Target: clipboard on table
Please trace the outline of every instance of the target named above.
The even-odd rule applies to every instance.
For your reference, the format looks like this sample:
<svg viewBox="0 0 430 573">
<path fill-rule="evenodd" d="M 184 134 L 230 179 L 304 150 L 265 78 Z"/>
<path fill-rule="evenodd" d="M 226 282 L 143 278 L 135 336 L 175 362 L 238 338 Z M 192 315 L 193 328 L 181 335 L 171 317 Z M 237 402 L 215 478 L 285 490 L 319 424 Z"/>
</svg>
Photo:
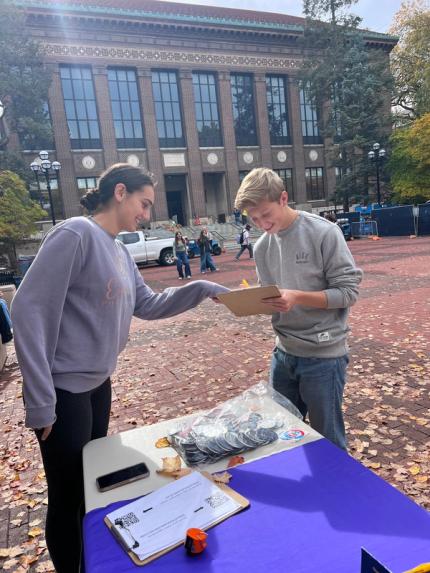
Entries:
<svg viewBox="0 0 430 573">
<path fill-rule="evenodd" d="M 164 555 L 177 547 L 184 544 L 185 539 L 166 548 L 159 552 L 155 553 L 143 560 L 141 560 L 135 552 L 127 544 L 117 528 L 110 520 L 107 515 L 103 520 L 113 535 L 134 563 L 139 566 L 143 566 Z M 234 500 L 239 506 L 236 510 L 223 517 L 223 518 L 211 523 L 206 527 L 201 528 L 207 530 L 217 525 L 223 521 L 249 507 L 251 502 L 244 497 L 225 484 L 220 483 L 216 483 L 215 486 L 228 496 Z M 204 477 L 214 483 L 211 475 L 206 472 L 200 472 Z M 121 508 L 126 510 L 129 504 Z"/>
<path fill-rule="evenodd" d="M 261 314 L 274 314 L 276 311 L 270 309 L 261 299 L 272 297 L 280 297 L 281 293 L 276 285 L 269 285 L 271 286 L 245 288 L 231 291 L 227 293 L 218 294 L 217 298 L 234 314 L 239 317 Z"/>
</svg>

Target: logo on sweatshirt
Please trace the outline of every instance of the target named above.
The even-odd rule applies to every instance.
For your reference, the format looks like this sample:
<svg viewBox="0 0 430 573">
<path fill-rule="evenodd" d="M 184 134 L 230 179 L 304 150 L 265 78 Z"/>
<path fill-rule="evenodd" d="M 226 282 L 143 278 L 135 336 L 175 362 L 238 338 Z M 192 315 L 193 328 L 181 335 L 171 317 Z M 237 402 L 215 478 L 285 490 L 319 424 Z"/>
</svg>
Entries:
<svg viewBox="0 0 430 573">
<path fill-rule="evenodd" d="M 309 261 L 309 253 L 307 253 L 303 251 L 296 253 L 296 264 L 301 264 L 308 263 Z"/>
<path fill-rule="evenodd" d="M 318 341 L 319 343 L 326 342 L 330 341 L 330 333 L 326 331 L 327 332 L 322 332 L 318 333 Z"/>
</svg>

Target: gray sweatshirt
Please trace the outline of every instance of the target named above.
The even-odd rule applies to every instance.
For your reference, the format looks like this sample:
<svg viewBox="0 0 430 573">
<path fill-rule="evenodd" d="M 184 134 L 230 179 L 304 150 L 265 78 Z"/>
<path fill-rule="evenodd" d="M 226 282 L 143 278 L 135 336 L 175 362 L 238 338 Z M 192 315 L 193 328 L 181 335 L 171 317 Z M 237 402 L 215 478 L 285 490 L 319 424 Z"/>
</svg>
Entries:
<svg viewBox="0 0 430 573">
<path fill-rule="evenodd" d="M 229 289 L 208 281 L 197 281 L 178 288 L 169 288 L 159 294 L 154 293 L 146 284 L 126 248 L 92 220 L 84 217 L 75 217 L 62 223 L 49 232 L 17 292 L 12 305 L 12 317 L 17 355 L 23 377 L 23 392 L 26 408 L 26 426 L 34 428 L 42 428 L 55 423 L 56 387 L 75 393 L 85 392 L 97 387 L 113 373 L 119 355 L 126 345 L 132 316 L 148 320 L 171 317 L 194 307 L 207 297 L 212 297 Z"/>
<path fill-rule="evenodd" d="M 287 313 L 276 313 L 272 315 L 272 325 L 277 336 L 276 343 L 278 347 L 290 354 L 300 357 L 331 358 L 344 355 L 348 351 L 346 339 L 348 330 L 347 321 L 350 306 L 356 302 L 358 295 L 358 288 L 362 278 L 362 271 L 356 267 L 354 260 L 338 226 L 318 216 L 302 211 L 298 211 L 299 216 L 288 228 L 275 235 L 264 234 L 256 243 L 254 253 L 259 281 L 263 286 L 273 284 L 283 289 L 307 291 L 324 291 L 327 297 L 328 309 L 318 309 L 297 305 Z"/>
</svg>

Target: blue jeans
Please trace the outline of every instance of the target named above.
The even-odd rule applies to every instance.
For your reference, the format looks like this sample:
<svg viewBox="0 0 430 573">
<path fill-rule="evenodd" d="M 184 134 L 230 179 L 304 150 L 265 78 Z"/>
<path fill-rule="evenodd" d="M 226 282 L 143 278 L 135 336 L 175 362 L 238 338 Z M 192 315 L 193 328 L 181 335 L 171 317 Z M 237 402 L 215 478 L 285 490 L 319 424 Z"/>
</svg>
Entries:
<svg viewBox="0 0 430 573">
<path fill-rule="evenodd" d="M 202 273 L 207 271 L 206 270 L 208 267 L 212 272 L 216 270 L 216 268 L 213 262 L 210 252 L 206 252 L 200 255 L 200 270 Z"/>
<path fill-rule="evenodd" d="M 183 264 L 185 267 L 185 273 L 186 277 L 191 276 L 191 271 L 189 263 L 189 260 L 186 252 L 182 252 L 178 252 L 176 253 L 177 261 L 177 268 L 179 276 L 179 277 L 184 278 L 183 269 Z"/>
<path fill-rule="evenodd" d="M 349 362 L 348 354 L 338 358 L 307 358 L 297 357 L 286 353 L 276 347 L 272 355 L 271 371 L 271 383 L 274 389 L 289 399 L 299 410 L 304 419 L 309 412 L 310 424 L 314 429 L 343 450 L 347 448 L 342 410 L 343 391 L 346 380 L 346 369 Z"/>
</svg>

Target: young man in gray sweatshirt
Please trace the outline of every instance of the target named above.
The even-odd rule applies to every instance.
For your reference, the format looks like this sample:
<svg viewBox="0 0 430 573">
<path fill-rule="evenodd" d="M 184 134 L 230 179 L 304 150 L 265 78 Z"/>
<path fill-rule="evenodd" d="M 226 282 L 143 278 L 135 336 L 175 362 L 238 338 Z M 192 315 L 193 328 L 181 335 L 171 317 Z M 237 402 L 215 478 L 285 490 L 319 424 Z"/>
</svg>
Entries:
<svg viewBox="0 0 430 573">
<path fill-rule="evenodd" d="M 281 178 L 271 169 L 259 168 L 252 171 L 245 177 L 237 194 L 235 205 L 236 209 L 246 209 L 254 223 L 265 232 L 255 245 L 254 254 L 260 285 L 278 285 L 282 297 L 266 299 L 266 303 L 273 310 L 272 323 L 276 336 L 276 346 L 273 353 L 271 368 L 271 380 L 273 387 L 296 405 L 304 417 L 308 414 L 312 427 L 342 449 L 347 449 L 342 411 L 342 402 L 348 361 L 347 324 L 349 309 L 357 300 L 362 271 L 357 267 L 338 226 L 316 215 L 291 209 L 288 205 L 288 195 Z"/>
</svg>

